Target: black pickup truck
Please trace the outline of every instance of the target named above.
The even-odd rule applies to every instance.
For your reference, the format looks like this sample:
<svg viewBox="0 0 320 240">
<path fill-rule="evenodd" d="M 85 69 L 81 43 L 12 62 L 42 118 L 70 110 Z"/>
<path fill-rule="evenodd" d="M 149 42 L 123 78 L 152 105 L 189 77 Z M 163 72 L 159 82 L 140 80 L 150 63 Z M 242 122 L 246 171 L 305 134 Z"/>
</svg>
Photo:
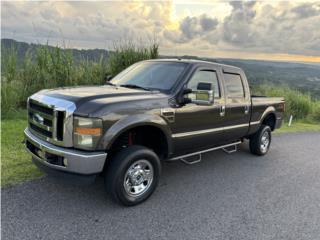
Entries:
<svg viewBox="0 0 320 240">
<path fill-rule="evenodd" d="M 79 181 L 92 182 L 97 175 L 103 174 L 107 191 L 115 201 L 125 205 L 133 205 L 143 202 L 154 192 L 159 180 L 162 162 L 180 160 L 188 164 L 199 162 L 203 153 L 219 149 L 230 152 L 245 139 L 249 139 L 250 149 L 253 154 L 263 155 L 268 152 L 271 141 L 271 132 L 281 126 L 285 104 L 283 98 L 272 98 L 251 96 L 246 76 L 240 68 L 202 61 L 173 59 L 141 61 L 129 67 L 102 86 L 91 86 L 43 90 L 28 98 L 28 126 L 25 130 L 26 148 L 31 153 L 33 161 L 39 168 L 51 175 Z"/>
</svg>

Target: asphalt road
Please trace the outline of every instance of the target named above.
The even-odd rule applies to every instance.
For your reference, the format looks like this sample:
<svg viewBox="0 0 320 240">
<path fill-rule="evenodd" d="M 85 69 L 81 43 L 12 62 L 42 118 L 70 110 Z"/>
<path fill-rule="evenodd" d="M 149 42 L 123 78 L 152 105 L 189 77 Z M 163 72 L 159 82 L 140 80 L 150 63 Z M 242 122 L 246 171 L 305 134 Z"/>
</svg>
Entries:
<svg viewBox="0 0 320 240">
<path fill-rule="evenodd" d="M 238 239 L 252 240 L 269 239 L 308 239 L 315 240 L 320 238 L 320 133 L 298 133 L 274 136 L 269 155 L 262 157 L 250 155 L 245 144 L 239 152 L 229 155 L 219 151 L 206 154 L 201 163 L 190 166 L 178 162 L 165 165 L 159 187 L 150 199 L 141 205 L 129 208 L 119 206 L 111 202 L 104 192 L 102 179 L 98 180 L 95 185 L 83 187 L 75 186 L 62 186 L 47 177 L 2 190 L 2 239 L 55 239 L 122 239 Z"/>
</svg>

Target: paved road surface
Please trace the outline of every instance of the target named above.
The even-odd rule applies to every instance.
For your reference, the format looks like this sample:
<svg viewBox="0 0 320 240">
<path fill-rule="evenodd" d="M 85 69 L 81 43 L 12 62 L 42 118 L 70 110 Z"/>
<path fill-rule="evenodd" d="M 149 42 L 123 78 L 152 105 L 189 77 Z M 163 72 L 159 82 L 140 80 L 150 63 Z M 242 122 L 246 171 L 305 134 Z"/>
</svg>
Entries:
<svg viewBox="0 0 320 240">
<path fill-rule="evenodd" d="M 62 186 L 47 178 L 29 182 L 2 191 L 2 239 L 55 239 L 121 239 L 228 239 L 258 240 L 263 239 L 308 239 L 313 240 L 320 239 L 320 133 L 299 133 L 274 136 L 271 150 L 266 157 L 257 157 L 249 154 L 246 146 L 239 152 L 228 155 L 220 151 L 206 154 L 203 161 L 196 165 L 188 166 L 178 162 L 165 165 L 159 188 L 149 200 L 141 205 L 129 208 L 121 207 L 111 202 L 104 192 L 102 178 L 92 187 Z"/>
</svg>

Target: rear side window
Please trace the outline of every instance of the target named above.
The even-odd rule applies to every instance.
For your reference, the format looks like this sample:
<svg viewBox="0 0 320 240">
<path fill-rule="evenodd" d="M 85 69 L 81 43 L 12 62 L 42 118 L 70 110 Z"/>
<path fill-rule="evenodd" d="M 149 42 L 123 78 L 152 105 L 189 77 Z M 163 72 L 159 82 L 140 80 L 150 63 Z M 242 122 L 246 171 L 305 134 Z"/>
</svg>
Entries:
<svg viewBox="0 0 320 240">
<path fill-rule="evenodd" d="M 244 89 L 241 77 L 239 74 L 224 73 L 224 77 L 225 83 L 226 93 L 228 98 L 244 98 L 245 96 Z"/>
<path fill-rule="evenodd" d="M 214 96 L 215 98 L 219 98 L 220 96 L 220 92 L 217 74 L 216 73 L 215 71 L 203 70 L 199 70 L 201 71 L 198 71 L 193 75 L 188 84 L 188 88 L 189 88 L 195 91 L 196 90 L 197 90 L 198 83 L 202 82 L 205 83 L 211 83 L 214 90 Z M 192 99 L 196 98 L 195 97 L 194 94 L 190 94 L 188 97 Z"/>
</svg>

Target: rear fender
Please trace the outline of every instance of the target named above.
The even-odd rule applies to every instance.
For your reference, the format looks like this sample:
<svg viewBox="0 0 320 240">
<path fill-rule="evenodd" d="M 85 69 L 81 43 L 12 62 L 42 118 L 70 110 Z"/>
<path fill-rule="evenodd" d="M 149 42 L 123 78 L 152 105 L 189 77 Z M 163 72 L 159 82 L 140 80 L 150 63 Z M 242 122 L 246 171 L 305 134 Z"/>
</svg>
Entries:
<svg viewBox="0 0 320 240">
<path fill-rule="evenodd" d="M 266 117 L 270 114 L 275 114 L 276 116 L 276 110 L 274 106 L 270 106 L 265 109 L 265 110 L 262 114 L 258 121 L 251 121 L 250 124 L 250 128 L 248 132 L 248 135 L 254 134 L 257 130 L 258 131 L 262 123 Z"/>
<path fill-rule="evenodd" d="M 264 122 L 263 121 L 268 115 L 272 113 L 276 116 L 276 110 L 274 106 L 269 106 L 264 112 L 261 117 L 260 119 L 260 123 Z"/>
</svg>

